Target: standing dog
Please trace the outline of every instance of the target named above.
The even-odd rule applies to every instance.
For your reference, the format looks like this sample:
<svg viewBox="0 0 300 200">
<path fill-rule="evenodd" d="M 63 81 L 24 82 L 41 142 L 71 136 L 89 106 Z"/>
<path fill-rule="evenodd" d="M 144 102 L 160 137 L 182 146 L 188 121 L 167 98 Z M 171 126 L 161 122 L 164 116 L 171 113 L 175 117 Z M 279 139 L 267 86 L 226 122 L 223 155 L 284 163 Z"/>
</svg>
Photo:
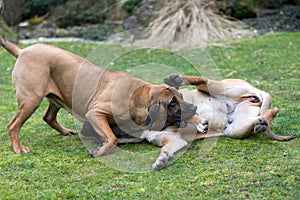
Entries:
<svg viewBox="0 0 300 200">
<path fill-rule="evenodd" d="M 107 154 L 117 145 L 118 141 L 110 126 L 117 125 L 128 133 L 137 137 L 145 130 L 163 130 L 168 126 L 183 127 L 189 122 L 199 126 L 199 131 L 203 129 L 201 118 L 195 115 L 197 107 L 184 101 L 181 94 L 173 87 L 154 85 L 132 77 L 121 71 L 112 71 L 99 67 L 72 53 L 53 46 L 41 44 L 36 44 L 23 49 L 12 43 L 0 37 L 0 44 L 12 55 L 17 58 L 12 75 L 15 88 L 18 105 L 18 110 L 16 115 L 12 121 L 8 124 L 8 130 L 12 146 L 15 153 L 28 153 L 30 149 L 22 145 L 19 138 L 19 131 L 26 120 L 36 111 L 45 96 L 49 101 L 49 106 L 43 118 L 49 125 L 63 135 L 75 134 L 77 132 L 61 126 L 56 119 L 57 114 L 60 108 L 64 108 L 74 115 L 80 120 L 84 122 L 89 122 L 93 128 L 99 135 L 105 139 L 105 144 L 98 148 L 91 150 L 89 154 L 94 157 Z M 204 130 L 206 125 L 204 121 Z"/>
<path fill-rule="evenodd" d="M 296 138 L 293 136 L 281 136 L 277 135 L 270 130 L 269 125 L 278 112 L 277 108 L 268 109 L 271 103 L 271 95 L 252 86 L 245 81 L 238 79 L 226 79 L 221 81 L 217 81 L 195 76 L 190 76 L 172 75 L 164 79 L 164 82 L 171 86 L 178 88 L 185 85 L 193 85 L 197 88 L 194 90 L 182 89 L 178 90 L 182 93 L 184 101 L 197 105 L 197 114 L 202 117 L 202 122 L 208 122 L 209 125 L 205 131 L 195 133 L 195 131 L 187 128 L 178 129 L 174 127 L 169 127 L 162 131 L 151 131 L 147 130 L 140 134 L 141 138 L 145 138 L 152 144 L 162 147 L 160 155 L 152 166 L 155 169 L 160 169 L 166 166 L 176 152 L 187 146 L 188 143 L 196 140 L 216 136 L 227 136 L 233 138 L 245 138 L 254 132 L 266 132 L 268 136 L 272 139 L 280 141 L 286 141 Z M 92 127 L 85 123 L 82 134 L 93 133 Z M 120 139 L 126 142 L 124 133 L 121 134 L 119 130 L 114 127 Z"/>
</svg>

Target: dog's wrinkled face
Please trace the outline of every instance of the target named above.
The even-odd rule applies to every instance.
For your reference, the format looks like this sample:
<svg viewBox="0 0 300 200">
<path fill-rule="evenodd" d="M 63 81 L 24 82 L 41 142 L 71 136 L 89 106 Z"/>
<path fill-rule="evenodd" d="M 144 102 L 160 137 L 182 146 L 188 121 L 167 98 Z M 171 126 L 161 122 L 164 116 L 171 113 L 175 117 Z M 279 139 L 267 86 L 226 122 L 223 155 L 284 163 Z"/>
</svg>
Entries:
<svg viewBox="0 0 300 200">
<path fill-rule="evenodd" d="M 191 104 L 184 101 L 182 96 L 180 92 L 178 92 L 175 88 L 169 87 L 167 88 L 163 88 L 158 91 L 152 96 L 152 100 L 148 108 L 148 115 L 145 124 L 149 130 L 162 130 L 168 126 L 185 127 L 187 124 L 186 120 L 190 119 L 196 114 L 197 106 Z"/>
</svg>

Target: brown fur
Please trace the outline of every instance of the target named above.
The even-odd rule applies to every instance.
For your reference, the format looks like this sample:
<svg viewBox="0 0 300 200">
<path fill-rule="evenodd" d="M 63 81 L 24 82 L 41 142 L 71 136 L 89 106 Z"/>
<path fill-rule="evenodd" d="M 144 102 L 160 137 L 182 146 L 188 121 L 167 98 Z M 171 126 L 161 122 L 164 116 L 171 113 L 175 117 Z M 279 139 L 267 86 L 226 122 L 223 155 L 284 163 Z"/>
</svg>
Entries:
<svg viewBox="0 0 300 200">
<path fill-rule="evenodd" d="M 119 142 L 109 126 L 116 124 L 123 125 L 130 133 L 134 134 L 148 128 L 160 130 L 175 122 L 170 120 L 174 114 L 181 113 L 181 108 L 191 111 L 182 116 L 187 120 L 195 115 L 196 106 L 184 102 L 181 95 L 176 90 L 166 86 L 159 86 L 148 83 L 130 76 L 123 72 L 117 71 L 112 71 L 96 66 L 88 61 L 68 51 L 48 45 L 40 44 L 36 44 L 23 49 L 12 43 L 0 37 L 0 44 L 10 53 L 17 58 L 13 73 L 13 80 L 16 91 L 16 95 L 18 103 L 18 111 L 15 117 L 8 125 L 8 130 L 13 149 L 17 153 L 27 153 L 29 149 L 21 144 L 19 137 L 19 132 L 22 126 L 39 106 L 45 96 L 49 101 L 49 106 L 43 118 L 49 125 L 63 135 L 73 134 L 77 133 L 60 125 L 55 118 L 60 108 L 64 108 L 74 115 L 80 120 L 84 122 L 88 121 L 99 135 L 105 138 L 106 143 L 100 148 L 95 149 L 90 152 L 90 156 L 97 156 L 109 153 L 116 145 Z M 175 98 L 176 100 L 176 109 L 170 110 L 168 104 Z M 150 119 L 148 109 L 159 105 L 158 109 L 152 109 L 151 116 L 155 116 L 155 119 Z M 156 123 L 163 120 L 165 124 Z M 147 116 L 149 122 L 147 127 Z"/>
</svg>

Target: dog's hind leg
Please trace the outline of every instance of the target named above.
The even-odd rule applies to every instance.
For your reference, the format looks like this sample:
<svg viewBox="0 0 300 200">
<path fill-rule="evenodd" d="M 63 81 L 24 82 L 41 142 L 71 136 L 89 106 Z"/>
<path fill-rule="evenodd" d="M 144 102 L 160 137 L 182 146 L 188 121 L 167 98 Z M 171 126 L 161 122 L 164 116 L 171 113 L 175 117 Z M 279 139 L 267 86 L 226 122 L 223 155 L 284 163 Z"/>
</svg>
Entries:
<svg viewBox="0 0 300 200">
<path fill-rule="evenodd" d="M 267 136 L 271 139 L 279 141 L 286 141 L 291 140 L 297 138 L 294 136 L 284 136 L 278 135 L 272 132 L 269 126 L 269 125 L 272 120 L 276 115 L 278 112 L 278 108 L 273 108 L 268 110 L 260 116 L 258 120 L 254 122 L 254 132 L 266 132 Z"/>
<path fill-rule="evenodd" d="M 21 144 L 19 137 L 19 133 L 22 126 L 31 115 L 33 114 L 40 104 L 42 100 L 42 98 L 22 98 L 22 102 L 19 98 L 18 101 L 18 110 L 16 115 L 13 120 L 9 123 L 8 127 L 8 131 L 10 139 L 14 152 L 18 154 L 21 153 L 25 153 L 29 152 L 29 148 L 26 147 Z"/>
<path fill-rule="evenodd" d="M 237 119 L 241 119 L 242 120 L 237 120 L 228 126 L 225 130 L 224 135 L 234 138 L 244 138 L 248 136 L 254 132 L 255 133 L 266 132 L 267 136 L 271 139 L 279 141 L 286 141 L 291 140 L 295 138 L 294 136 L 283 136 L 277 135 L 271 131 L 270 127 L 269 127 L 272 120 L 276 115 L 278 113 L 278 109 L 277 108 L 273 108 L 266 111 L 266 112 L 261 115 L 254 117 L 245 118 L 237 117 Z"/>
<path fill-rule="evenodd" d="M 263 132 L 266 131 L 267 128 L 271 122 L 273 118 L 277 115 L 278 111 L 278 108 L 275 107 L 275 108 L 270 109 L 266 111 L 255 120 L 254 125 L 254 131 L 255 133 L 259 132 Z"/>
<path fill-rule="evenodd" d="M 51 127 L 63 135 L 77 134 L 77 131 L 69 129 L 66 128 L 62 126 L 58 123 L 56 117 L 57 119 L 57 114 L 60 108 L 61 107 L 59 107 L 49 100 L 49 104 L 46 112 L 44 116 L 43 115 L 43 120 Z"/>
</svg>

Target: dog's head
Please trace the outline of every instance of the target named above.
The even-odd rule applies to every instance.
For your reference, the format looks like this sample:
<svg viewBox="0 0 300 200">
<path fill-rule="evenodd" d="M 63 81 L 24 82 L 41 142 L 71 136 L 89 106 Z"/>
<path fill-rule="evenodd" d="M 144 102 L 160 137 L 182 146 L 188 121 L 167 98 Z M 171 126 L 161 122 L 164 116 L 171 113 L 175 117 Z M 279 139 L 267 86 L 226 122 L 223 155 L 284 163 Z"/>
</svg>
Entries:
<svg viewBox="0 0 300 200">
<path fill-rule="evenodd" d="M 170 87 L 161 87 L 151 94 L 151 100 L 150 104 L 148 108 L 148 115 L 145 124 L 149 130 L 162 130 L 168 126 L 185 127 L 187 124 L 186 120 L 190 119 L 196 114 L 197 106 L 191 104 L 184 101 L 181 93 L 174 88 Z"/>
</svg>

